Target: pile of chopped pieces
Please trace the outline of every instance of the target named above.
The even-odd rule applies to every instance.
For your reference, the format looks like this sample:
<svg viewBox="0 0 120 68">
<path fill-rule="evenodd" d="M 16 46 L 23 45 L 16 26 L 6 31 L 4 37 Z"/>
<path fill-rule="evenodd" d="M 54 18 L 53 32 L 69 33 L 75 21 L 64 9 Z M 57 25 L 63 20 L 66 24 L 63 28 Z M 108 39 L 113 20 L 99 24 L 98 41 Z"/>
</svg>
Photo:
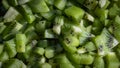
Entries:
<svg viewBox="0 0 120 68">
<path fill-rule="evenodd" d="M 2 2 L 0 2 L 0 68 L 120 68 L 120 0 L 2 0 Z"/>
</svg>

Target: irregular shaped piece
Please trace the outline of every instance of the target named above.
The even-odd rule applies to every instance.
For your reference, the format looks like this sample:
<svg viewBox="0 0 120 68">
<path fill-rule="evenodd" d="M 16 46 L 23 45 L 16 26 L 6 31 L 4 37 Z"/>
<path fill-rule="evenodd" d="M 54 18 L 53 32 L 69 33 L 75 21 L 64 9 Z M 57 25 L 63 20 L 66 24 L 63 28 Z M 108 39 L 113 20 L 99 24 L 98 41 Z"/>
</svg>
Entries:
<svg viewBox="0 0 120 68">
<path fill-rule="evenodd" d="M 105 61 L 104 63 L 103 57 L 99 56 L 97 56 L 97 58 L 96 56 L 93 64 L 93 68 L 105 68 Z"/>
<path fill-rule="evenodd" d="M 72 19 L 76 21 L 80 21 L 84 15 L 84 10 L 80 8 L 75 6 L 72 6 L 66 9 L 64 10 L 66 11 L 64 11 L 67 16 L 72 18 Z"/>
<path fill-rule="evenodd" d="M 17 52 L 22 53 L 26 52 L 25 51 L 26 39 L 26 38 L 25 34 L 16 34 L 15 42 L 16 44 L 16 48 Z"/>
<path fill-rule="evenodd" d="M 58 9 L 63 10 L 66 4 L 67 0 L 55 0 L 54 4 Z"/>
<path fill-rule="evenodd" d="M 7 61 L 3 63 L 2 68 L 27 68 L 25 64 L 21 61 L 17 59 L 11 59 L 7 60 Z"/>
<path fill-rule="evenodd" d="M 17 9 L 23 16 L 27 21 L 28 23 L 32 23 L 35 19 L 35 17 L 32 12 L 31 8 L 27 5 L 19 5 L 21 6 L 17 6 Z"/>
<path fill-rule="evenodd" d="M 106 67 L 109 68 L 119 68 L 120 64 L 120 62 L 117 57 L 115 53 L 113 52 L 109 52 L 105 57 L 106 62 L 105 60 L 106 63 Z"/>
<path fill-rule="evenodd" d="M 32 0 L 28 3 L 32 10 L 32 11 L 37 13 L 46 12 L 50 11 L 50 10 L 44 0 Z"/>
</svg>

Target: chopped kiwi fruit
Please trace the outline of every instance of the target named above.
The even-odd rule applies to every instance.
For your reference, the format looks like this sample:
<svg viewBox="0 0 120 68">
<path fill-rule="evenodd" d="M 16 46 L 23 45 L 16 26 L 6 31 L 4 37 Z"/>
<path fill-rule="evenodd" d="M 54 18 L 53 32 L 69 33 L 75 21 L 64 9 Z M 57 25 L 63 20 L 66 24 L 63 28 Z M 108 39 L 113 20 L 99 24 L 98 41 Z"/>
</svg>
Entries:
<svg viewBox="0 0 120 68">
<path fill-rule="evenodd" d="M 120 68 L 120 0 L 4 0 L 0 1 L 0 68 Z"/>
<path fill-rule="evenodd" d="M 120 17 L 118 16 L 116 16 L 113 24 L 113 33 L 115 37 L 119 42 L 120 40 L 120 32 L 119 34 L 120 26 Z"/>
<path fill-rule="evenodd" d="M 94 42 L 97 48 L 98 52 L 99 55 L 103 55 L 104 56 L 106 54 L 111 51 L 111 48 L 112 48 L 118 44 L 118 41 L 115 39 L 116 41 L 114 41 L 114 37 L 109 33 L 108 30 L 105 28 L 102 30 L 102 33 L 93 39 Z M 117 41 L 117 44 L 114 44 L 114 42 L 116 43 L 116 41 Z"/>
</svg>

